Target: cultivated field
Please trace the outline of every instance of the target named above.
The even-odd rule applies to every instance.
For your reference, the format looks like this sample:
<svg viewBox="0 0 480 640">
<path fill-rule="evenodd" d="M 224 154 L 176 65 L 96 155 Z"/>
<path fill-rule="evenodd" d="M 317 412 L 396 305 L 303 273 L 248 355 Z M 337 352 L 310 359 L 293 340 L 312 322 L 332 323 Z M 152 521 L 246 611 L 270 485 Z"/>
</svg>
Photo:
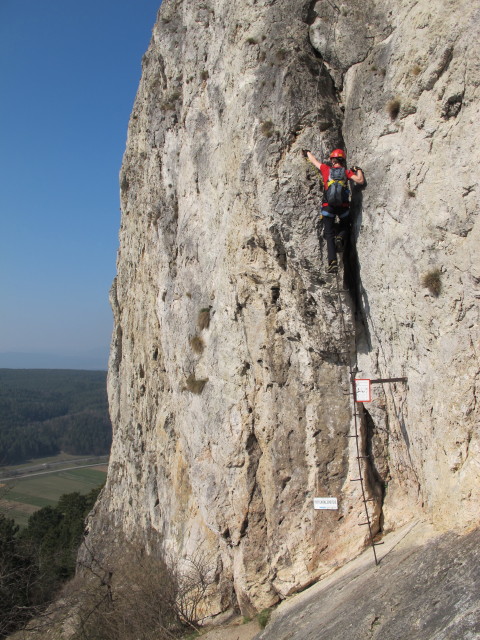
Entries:
<svg viewBox="0 0 480 640">
<path fill-rule="evenodd" d="M 12 480 L 0 480 L 0 511 L 12 518 L 21 526 L 25 526 L 30 515 L 39 508 L 56 504 L 61 495 L 75 492 L 85 494 L 103 484 L 106 478 L 106 466 L 104 462 L 98 466 L 94 467 L 66 469 L 52 472 L 40 472 L 36 470 L 29 476 L 19 477 Z"/>
</svg>

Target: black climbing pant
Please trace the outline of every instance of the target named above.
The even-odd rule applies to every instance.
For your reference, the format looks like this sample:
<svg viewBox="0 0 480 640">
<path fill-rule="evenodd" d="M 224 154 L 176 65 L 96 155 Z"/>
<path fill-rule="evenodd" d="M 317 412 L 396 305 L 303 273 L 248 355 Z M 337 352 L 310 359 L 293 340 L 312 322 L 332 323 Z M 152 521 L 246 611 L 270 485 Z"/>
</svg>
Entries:
<svg viewBox="0 0 480 640">
<path fill-rule="evenodd" d="M 335 215 L 328 216 L 323 213 L 323 235 L 327 245 L 327 258 L 329 263 L 337 257 L 335 238 L 339 236 L 342 240 L 344 248 L 345 247 L 349 237 L 350 227 L 350 217 L 349 212 L 342 209 L 341 212 L 342 217 Z"/>
</svg>

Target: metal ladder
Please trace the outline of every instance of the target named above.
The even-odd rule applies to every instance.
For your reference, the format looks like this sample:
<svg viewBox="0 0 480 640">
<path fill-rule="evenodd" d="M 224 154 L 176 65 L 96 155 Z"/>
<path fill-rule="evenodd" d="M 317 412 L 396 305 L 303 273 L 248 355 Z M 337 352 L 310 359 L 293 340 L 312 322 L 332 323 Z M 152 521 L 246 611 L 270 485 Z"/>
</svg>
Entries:
<svg viewBox="0 0 480 640">
<path fill-rule="evenodd" d="M 362 471 L 362 460 L 368 459 L 369 455 L 362 455 L 360 448 L 359 420 L 360 416 L 359 411 L 359 404 L 356 399 L 356 395 L 355 376 L 358 370 L 356 349 L 353 350 L 353 358 L 351 349 L 345 352 L 348 358 L 347 364 L 349 369 L 350 384 L 352 391 L 348 395 L 352 397 L 353 401 L 354 433 L 346 437 L 351 438 L 355 438 L 355 447 L 358 470 L 358 478 L 351 478 L 351 482 L 360 482 L 361 491 L 366 517 L 365 522 L 360 523 L 359 526 L 368 526 L 370 542 L 372 547 L 376 566 L 379 562 L 375 547 L 383 542 L 375 543 L 372 527 L 372 523 L 368 508 L 368 503 L 375 500 L 372 498 L 367 498 L 365 490 L 365 483 Z M 341 328 L 346 344 L 350 344 L 350 339 L 352 335 L 354 340 L 354 333 L 348 330 L 345 321 L 344 306 L 341 293 L 350 293 L 348 289 L 340 288 L 339 275 L 337 271 L 336 276 L 336 290 L 340 314 Z"/>
</svg>

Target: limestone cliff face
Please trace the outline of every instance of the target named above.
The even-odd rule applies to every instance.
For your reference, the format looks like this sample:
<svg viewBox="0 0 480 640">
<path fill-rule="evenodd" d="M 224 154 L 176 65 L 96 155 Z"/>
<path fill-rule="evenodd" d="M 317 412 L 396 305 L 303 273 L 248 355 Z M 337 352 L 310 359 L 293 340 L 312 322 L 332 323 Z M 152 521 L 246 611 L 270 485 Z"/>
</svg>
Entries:
<svg viewBox="0 0 480 640">
<path fill-rule="evenodd" d="M 478 250 L 480 237 L 478 181 L 475 176 L 480 151 L 474 142 L 479 136 L 480 66 L 476 54 L 480 23 L 479 8 L 459 1 L 440 5 L 424 2 L 403 2 L 388 14 L 389 29 L 380 33 L 378 27 L 368 25 L 375 44 L 360 61 L 345 72 L 345 112 L 344 133 L 347 149 L 365 170 L 369 179 L 356 229 L 359 270 L 359 309 L 364 323 L 358 335 L 359 365 L 363 373 L 373 377 L 408 376 L 408 387 L 387 385 L 368 409 L 375 426 L 373 444 L 383 442 L 389 458 L 389 485 L 384 507 L 386 522 L 397 523 L 406 509 L 414 503 L 415 485 L 418 489 L 418 506 L 443 527 L 478 523 L 480 457 L 478 392 L 479 376 L 479 301 L 480 265 Z M 423 280 L 428 277 L 442 288 L 437 297 Z M 391 119 L 392 101 L 397 101 L 399 114 Z M 379 6 L 372 3 L 369 13 L 374 19 Z"/>
<path fill-rule="evenodd" d="M 118 531 L 181 557 L 201 549 L 217 567 L 218 590 L 212 613 L 237 602 L 245 613 L 265 607 L 357 553 L 365 541 L 364 516 L 353 440 L 350 370 L 358 365 L 360 378 L 408 377 L 408 383 L 375 385 L 373 402 L 362 412 L 361 451 L 371 456 L 363 465 L 374 528 L 392 528 L 417 514 L 427 514 L 447 527 L 472 525 L 478 517 L 478 297 L 479 293 L 477 152 L 478 124 L 478 14 L 471 4 L 458 0 L 435 10 L 432 3 L 402 1 L 394 13 L 382 2 L 309 2 L 298 0 L 208 0 L 202 3 L 164 0 L 155 26 L 131 120 L 121 176 L 122 216 L 117 277 L 111 292 L 115 321 L 108 385 L 115 433 L 107 485 L 90 523 L 90 537 L 100 548 L 107 531 Z M 316 170 L 301 157 L 301 148 L 311 148 L 320 159 L 336 146 L 346 146 L 350 162 L 364 167 L 369 186 L 355 195 L 355 241 L 337 280 L 351 292 L 338 294 L 336 277 L 325 275 L 326 250 L 318 232 L 321 189 Z M 313 511 L 313 496 L 337 496 L 339 511 Z M 442 287 L 437 298 L 423 284 L 423 277 L 432 271 L 431 280 Z"/>
</svg>

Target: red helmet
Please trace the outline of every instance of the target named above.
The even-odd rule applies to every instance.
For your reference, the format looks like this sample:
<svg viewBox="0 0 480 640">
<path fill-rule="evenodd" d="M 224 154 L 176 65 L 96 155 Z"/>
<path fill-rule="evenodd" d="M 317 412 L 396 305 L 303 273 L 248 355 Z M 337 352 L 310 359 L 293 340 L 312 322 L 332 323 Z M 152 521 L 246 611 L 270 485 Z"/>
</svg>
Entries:
<svg viewBox="0 0 480 640">
<path fill-rule="evenodd" d="M 341 149 L 336 149 L 332 151 L 330 155 L 330 158 L 342 158 L 345 160 L 346 160 L 346 156 L 345 152 Z"/>
</svg>

